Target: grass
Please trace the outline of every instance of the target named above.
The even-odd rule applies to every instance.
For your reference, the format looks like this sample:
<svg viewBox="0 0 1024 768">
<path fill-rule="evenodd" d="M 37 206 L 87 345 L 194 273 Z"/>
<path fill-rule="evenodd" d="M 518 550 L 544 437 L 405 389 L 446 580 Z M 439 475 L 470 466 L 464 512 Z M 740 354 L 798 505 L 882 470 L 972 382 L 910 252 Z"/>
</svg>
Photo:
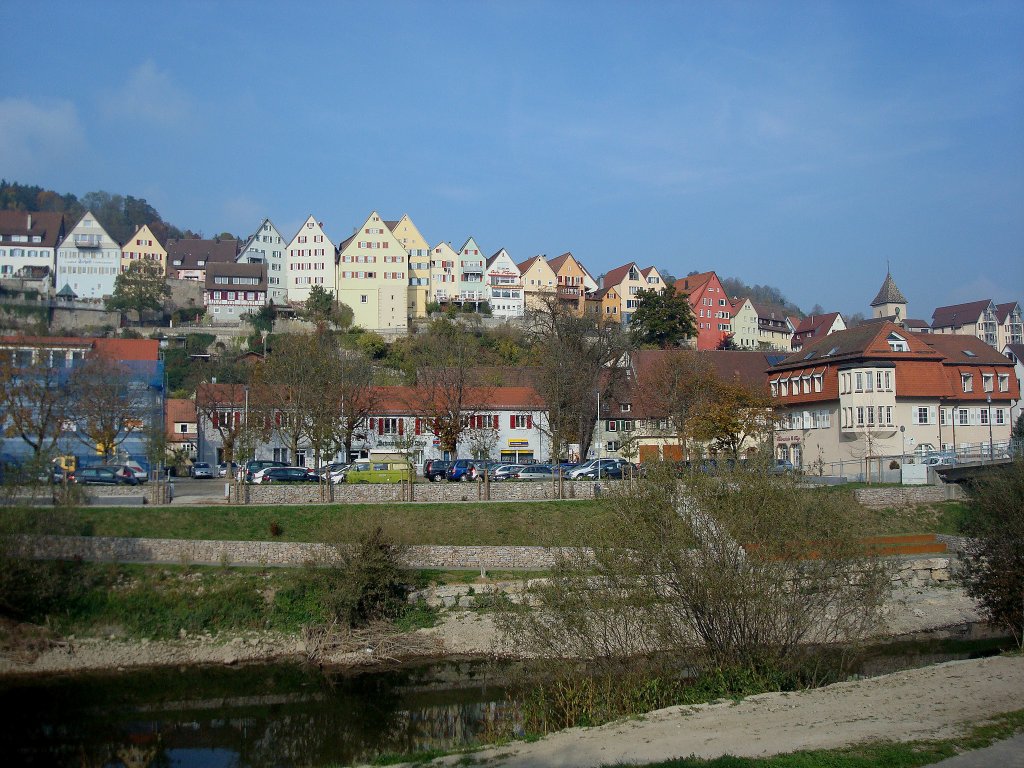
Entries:
<svg viewBox="0 0 1024 768">
<path fill-rule="evenodd" d="M 963 523 L 969 515 L 969 508 L 963 501 L 946 501 L 920 504 L 900 509 L 888 508 L 877 510 L 865 509 L 864 514 L 865 535 L 888 535 L 929 533 L 959 535 Z"/>
<path fill-rule="evenodd" d="M 725 756 L 714 759 L 684 758 L 646 764 L 648 768 L 872 768 L 880 765 L 889 768 L 912 768 L 931 764 L 966 751 L 980 749 L 1024 731 L 1024 709 L 1001 715 L 986 723 L 975 727 L 964 736 L 944 740 L 897 743 L 888 742 L 857 745 L 841 749 L 800 751 L 763 758 L 745 758 Z"/>
<path fill-rule="evenodd" d="M 453 504 L 366 504 L 253 506 L 163 507 L 82 507 L 69 512 L 73 527 L 84 535 L 124 537 L 255 541 L 277 540 L 291 542 L 354 541 L 380 524 L 397 543 L 433 545 L 510 545 L 565 546 L 579 542 L 578 531 L 598 525 L 612 512 L 609 500 L 465 503 Z M 10 514 L 9 510 L 0 510 L 0 518 Z M 270 534 L 273 523 L 280 535 Z"/>
</svg>

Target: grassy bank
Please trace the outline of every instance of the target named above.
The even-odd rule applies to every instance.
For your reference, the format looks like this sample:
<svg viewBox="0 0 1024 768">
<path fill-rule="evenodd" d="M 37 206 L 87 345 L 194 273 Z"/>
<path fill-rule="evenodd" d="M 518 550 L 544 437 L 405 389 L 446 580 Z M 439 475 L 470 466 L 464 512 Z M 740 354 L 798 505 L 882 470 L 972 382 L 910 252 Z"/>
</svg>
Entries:
<svg viewBox="0 0 1024 768">
<path fill-rule="evenodd" d="M 70 528 L 86 535 L 103 536 L 216 540 L 313 542 L 318 541 L 353 541 L 379 525 L 398 543 L 448 545 L 516 545 L 561 546 L 577 543 L 579 530 L 600 525 L 611 512 L 610 500 L 581 500 L 573 501 L 504 502 L 445 504 L 316 505 L 175 507 L 88 507 L 69 510 L 67 515 Z M 2 511 L 0 515 L 12 516 L 12 512 Z"/>
</svg>

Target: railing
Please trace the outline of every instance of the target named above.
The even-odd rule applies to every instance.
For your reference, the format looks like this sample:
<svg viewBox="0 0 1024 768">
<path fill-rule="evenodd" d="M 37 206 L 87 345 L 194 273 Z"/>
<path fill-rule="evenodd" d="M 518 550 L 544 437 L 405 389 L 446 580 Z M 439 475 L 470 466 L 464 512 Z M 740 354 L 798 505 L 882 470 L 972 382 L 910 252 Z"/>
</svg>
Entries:
<svg viewBox="0 0 1024 768">
<path fill-rule="evenodd" d="M 74 235 L 74 243 L 76 247 L 83 248 L 98 248 L 101 244 L 101 236 L 97 235 Z"/>
</svg>

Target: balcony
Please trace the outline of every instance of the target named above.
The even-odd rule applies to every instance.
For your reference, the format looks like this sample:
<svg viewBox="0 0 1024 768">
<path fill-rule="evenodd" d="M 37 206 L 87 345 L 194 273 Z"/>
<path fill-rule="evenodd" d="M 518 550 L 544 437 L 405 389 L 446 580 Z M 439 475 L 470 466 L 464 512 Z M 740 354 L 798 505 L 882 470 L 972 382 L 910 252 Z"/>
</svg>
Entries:
<svg viewBox="0 0 1024 768">
<path fill-rule="evenodd" d="M 99 248 L 101 245 L 101 235 L 88 235 L 76 234 L 74 237 L 74 243 L 77 248 Z"/>
</svg>

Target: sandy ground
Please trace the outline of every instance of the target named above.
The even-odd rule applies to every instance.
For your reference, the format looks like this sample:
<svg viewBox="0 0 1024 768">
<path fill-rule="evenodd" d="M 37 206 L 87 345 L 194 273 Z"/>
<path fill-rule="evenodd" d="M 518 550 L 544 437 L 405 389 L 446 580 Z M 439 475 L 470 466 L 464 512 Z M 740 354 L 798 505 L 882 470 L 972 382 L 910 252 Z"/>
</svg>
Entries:
<svg viewBox="0 0 1024 768">
<path fill-rule="evenodd" d="M 709 758 L 727 755 L 754 757 L 806 749 L 829 749 L 872 740 L 900 741 L 947 738 L 996 714 L 1021 708 L 1024 689 L 1024 657 L 1017 656 L 948 663 L 796 693 L 761 694 L 738 702 L 663 709 L 638 719 L 596 728 L 565 730 L 533 744 L 519 743 L 439 760 L 434 764 L 506 766 L 510 768 L 587 767 L 616 763 L 644 763 L 690 756 Z"/>
</svg>

